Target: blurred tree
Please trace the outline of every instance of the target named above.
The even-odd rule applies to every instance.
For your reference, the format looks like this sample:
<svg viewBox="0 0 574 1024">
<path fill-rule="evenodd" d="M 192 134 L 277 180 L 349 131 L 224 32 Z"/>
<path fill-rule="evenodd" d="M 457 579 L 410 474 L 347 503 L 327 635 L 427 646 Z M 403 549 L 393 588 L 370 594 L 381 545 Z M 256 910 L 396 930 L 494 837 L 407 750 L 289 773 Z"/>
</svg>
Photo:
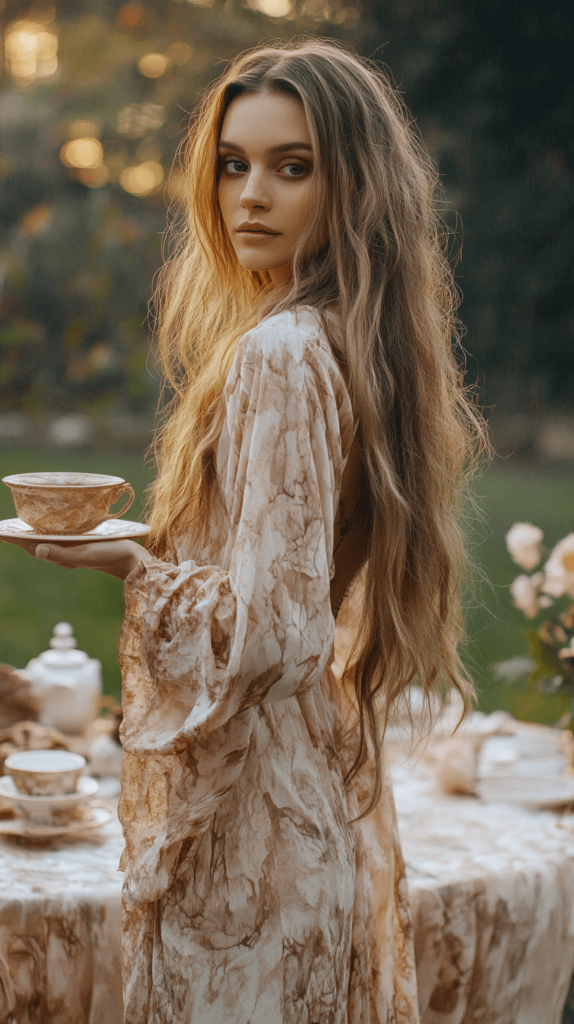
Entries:
<svg viewBox="0 0 574 1024">
<path fill-rule="evenodd" d="M 5 77 L 2 88 L 1 125 L 4 155 L 0 164 L 0 255 L 4 280 L 0 325 L 0 402 L 3 409 L 45 410 L 152 411 L 158 394 L 149 365 L 145 316 L 154 274 L 159 267 L 166 206 L 181 189 L 181 174 L 173 157 L 199 93 L 229 57 L 279 29 L 284 38 L 292 32 L 290 0 L 259 0 L 262 10 L 228 0 L 224 6 L 186 0 L 157 0 L 148 4 L 93 0 L 58 4 L 9 1 L 4 6 Z M 359 11 L 337 4 L 329 11 L 339 35 L 354 35 L 336 26 L 358 24 Z M 314 13 L 300 15 L 298 29 L 317 26 L 316 0 L 308 0 Z"/>
<path fill-rule="evenodd" d="M 67 0 L 61 3 L 6 1 L 3 9 L 5 62 L 0 111 L 3 146 L 0 161 L 0 261 L 4 286 L 0 320 L 0 401 L 2 409 L 152 411 L 158 391 L 150 369 L 144 320 L 154 274 L 160 263 L 166 201 L 177 196 L 181 181 L 174 154 L 198 95 L 229 57 L 266 39 L 311 33 L 348 41 L 364 54 L 386 62 L 419 124 L 444 181 L 447 220 L 463 243 L 457 274 L 465 297 L 460 312 L 468 330 L 466 345 L 478 361 L 485 384 L 485 402 L 525 409 L 568 402 L 574 378 L 572 297 L 567 276 L 572 262 L 574 191 L 570 124 L 574 93 L 571 71 L 572 20 L 563 3 L 468 1 L 463 6 L 453 0 L 361 0 L 360 9 L 354 0 L 169 0 L 121 3 L 116 0 Z M 464 231 L 455 222 L 454 208 L 460 213 Z"/>
<path fill-rule="evenodd" d="M 446 193 L 461 217 L 462 258 L 457 271 L 464 298 L 460 314 L 468 330 L 466 345 L 476 357 L 485 381 L 485 400 L 509 411 L 541 412 L 550 406 L 569 408 L 574 380 L 574 305 L 570 280 L 574 249 L 574 147 L 572 124 L 574 109 L 574 80 L 572 72 L 573 12 L 567 4 L 550 0 L 467 1 L 464 5 L 448 0 L 425 5 L 408 1 L 394 6 L 406 30 L 392 36 L 386 52 L 443 177 Z M 385 4 L 376 4 L 371 15 L 383 19 Z"/>
</svg>

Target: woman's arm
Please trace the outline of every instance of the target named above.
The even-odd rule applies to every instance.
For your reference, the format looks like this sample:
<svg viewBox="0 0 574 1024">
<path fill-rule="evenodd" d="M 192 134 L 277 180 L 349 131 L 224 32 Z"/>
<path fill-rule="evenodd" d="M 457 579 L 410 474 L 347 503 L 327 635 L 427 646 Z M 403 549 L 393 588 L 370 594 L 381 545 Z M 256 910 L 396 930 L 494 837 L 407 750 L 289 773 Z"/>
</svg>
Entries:
<svg viewBox="0 0 574 1024">
<path fill-rule="evenodd" d="M 2 540 L 20 546 L 32 556 L 69 569 L 80 568 L 88 568 L 104 572 L 123 581 L 137 565 L 150 563 L 152 556 L 140 544 L 130 540 L 113 540 L 88 543 L 66 543 L 40 542 L 23 538 L 11 538 L 3 537 Z"/>
</svg>

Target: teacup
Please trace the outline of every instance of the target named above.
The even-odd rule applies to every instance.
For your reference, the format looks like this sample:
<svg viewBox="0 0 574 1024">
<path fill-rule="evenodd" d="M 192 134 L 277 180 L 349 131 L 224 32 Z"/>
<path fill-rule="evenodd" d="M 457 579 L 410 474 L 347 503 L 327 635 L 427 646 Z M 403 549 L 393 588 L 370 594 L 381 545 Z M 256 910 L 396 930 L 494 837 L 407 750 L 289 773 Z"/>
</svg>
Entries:
<svg viewBox="0 0 574 1024">
<path fill-rule="evenodd" d="M 92 530 L 102 522 L 119 517 L 128 510 L 134 499 L 134 491 L 130 484 L 120 477 L 86 473 L 48 472 L 18 474 L 5 477 L 3 481 L 11 490 L 17 514 L 22 521 L 30 526 L 38 533 L 68 535 L 81 534 Z M 109 514 L 109 508 L 126 491 L 130 498 L 121 510 L 113 514 Z"/>
<path fill-rule="evenodd" d="M 62 750 L 29 750 L 12 754 L 5 760 L 5 770 L 11 776 L 18 791 L 31 796 L 54 796 L 75 793 L 78 788 L 78 781 L 81 773 L 86 764 L 86 760 L 82 755 Z"/>
</svg>

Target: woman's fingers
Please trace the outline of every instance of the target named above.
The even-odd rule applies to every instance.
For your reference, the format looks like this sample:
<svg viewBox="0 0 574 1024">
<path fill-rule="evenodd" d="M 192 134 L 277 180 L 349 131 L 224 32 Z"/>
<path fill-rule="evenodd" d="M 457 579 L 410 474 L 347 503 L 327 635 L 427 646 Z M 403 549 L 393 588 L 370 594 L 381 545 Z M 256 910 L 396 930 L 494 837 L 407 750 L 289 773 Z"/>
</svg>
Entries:
<svg viewBox="0 0 574 1024">
<path fill-rule="evenodd" d="M 139 544 L 130 540 L 112 540 L 87 543 L 61 544 L 42 542 L 36 544 L 34 553 L 37 558 L 68 568 L 88 568 L 105 572 L 123 580 L 139 561 L 148 561 L 150 556 Z"/>
<path fill-rule="evenodd" d="M 78 555 L 81 562 L 81 550 L 75 552 L 74 548 L 84 549 L 89 545 L 64 545 L 42 542 L 40 543 L 36 542 L 36 546 L 34 552 L 36 558 L 63 565 L 78 564 Z"/>
<path fill-rule="evenodd" d="M 72 546 L 66 547 L 59 545 L 43 543 L 37 544 L 33 553 L 37 559 L 44 560 L 68 568 L 77 568 L 78 564 L 76 556 L 72 554 L 73 551 Z"/>
<path fill-rule="evenodd" d="M 140 561 L 148 562 L 151 556 L 141 545 L 132 540 L 115 540 L 91 542 L 82 544 L 77 542 L 59 543 L 18 538 L 3 538 L 2 539 L 21 547 L 34 557 L 65 568 L 88 568 L 104 572 L 123 580 Z"/>
<path fill-rule="evenodd" d="M 123 541 L 111 541 L 101 542 L 67 544 L 47 543 L 38 543 L 35 549 L 35 557 L 66 567 L 81 567 L 105 570 L 126 558 Z"/>
</svg>

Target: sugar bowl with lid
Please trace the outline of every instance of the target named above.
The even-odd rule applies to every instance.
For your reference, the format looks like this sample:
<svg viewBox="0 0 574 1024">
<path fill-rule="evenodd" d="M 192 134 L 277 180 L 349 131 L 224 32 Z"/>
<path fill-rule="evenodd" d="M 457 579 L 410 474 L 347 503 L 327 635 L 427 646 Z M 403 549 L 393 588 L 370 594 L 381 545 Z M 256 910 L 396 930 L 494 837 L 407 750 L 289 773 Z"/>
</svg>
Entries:
<svg viewBox="0 0 574 1024">
<path fill-rule="evenodd" d="M 39 721 L 43 724 L 69 734 L 82 734 L 99 713 L 102 688 L 101 663 L 84 652 L 77 649 L 72 626 L 62 621 L 55 626 L 49 649 L 29 662 L 24 671 L 40 701 Z"/>
</svg>

